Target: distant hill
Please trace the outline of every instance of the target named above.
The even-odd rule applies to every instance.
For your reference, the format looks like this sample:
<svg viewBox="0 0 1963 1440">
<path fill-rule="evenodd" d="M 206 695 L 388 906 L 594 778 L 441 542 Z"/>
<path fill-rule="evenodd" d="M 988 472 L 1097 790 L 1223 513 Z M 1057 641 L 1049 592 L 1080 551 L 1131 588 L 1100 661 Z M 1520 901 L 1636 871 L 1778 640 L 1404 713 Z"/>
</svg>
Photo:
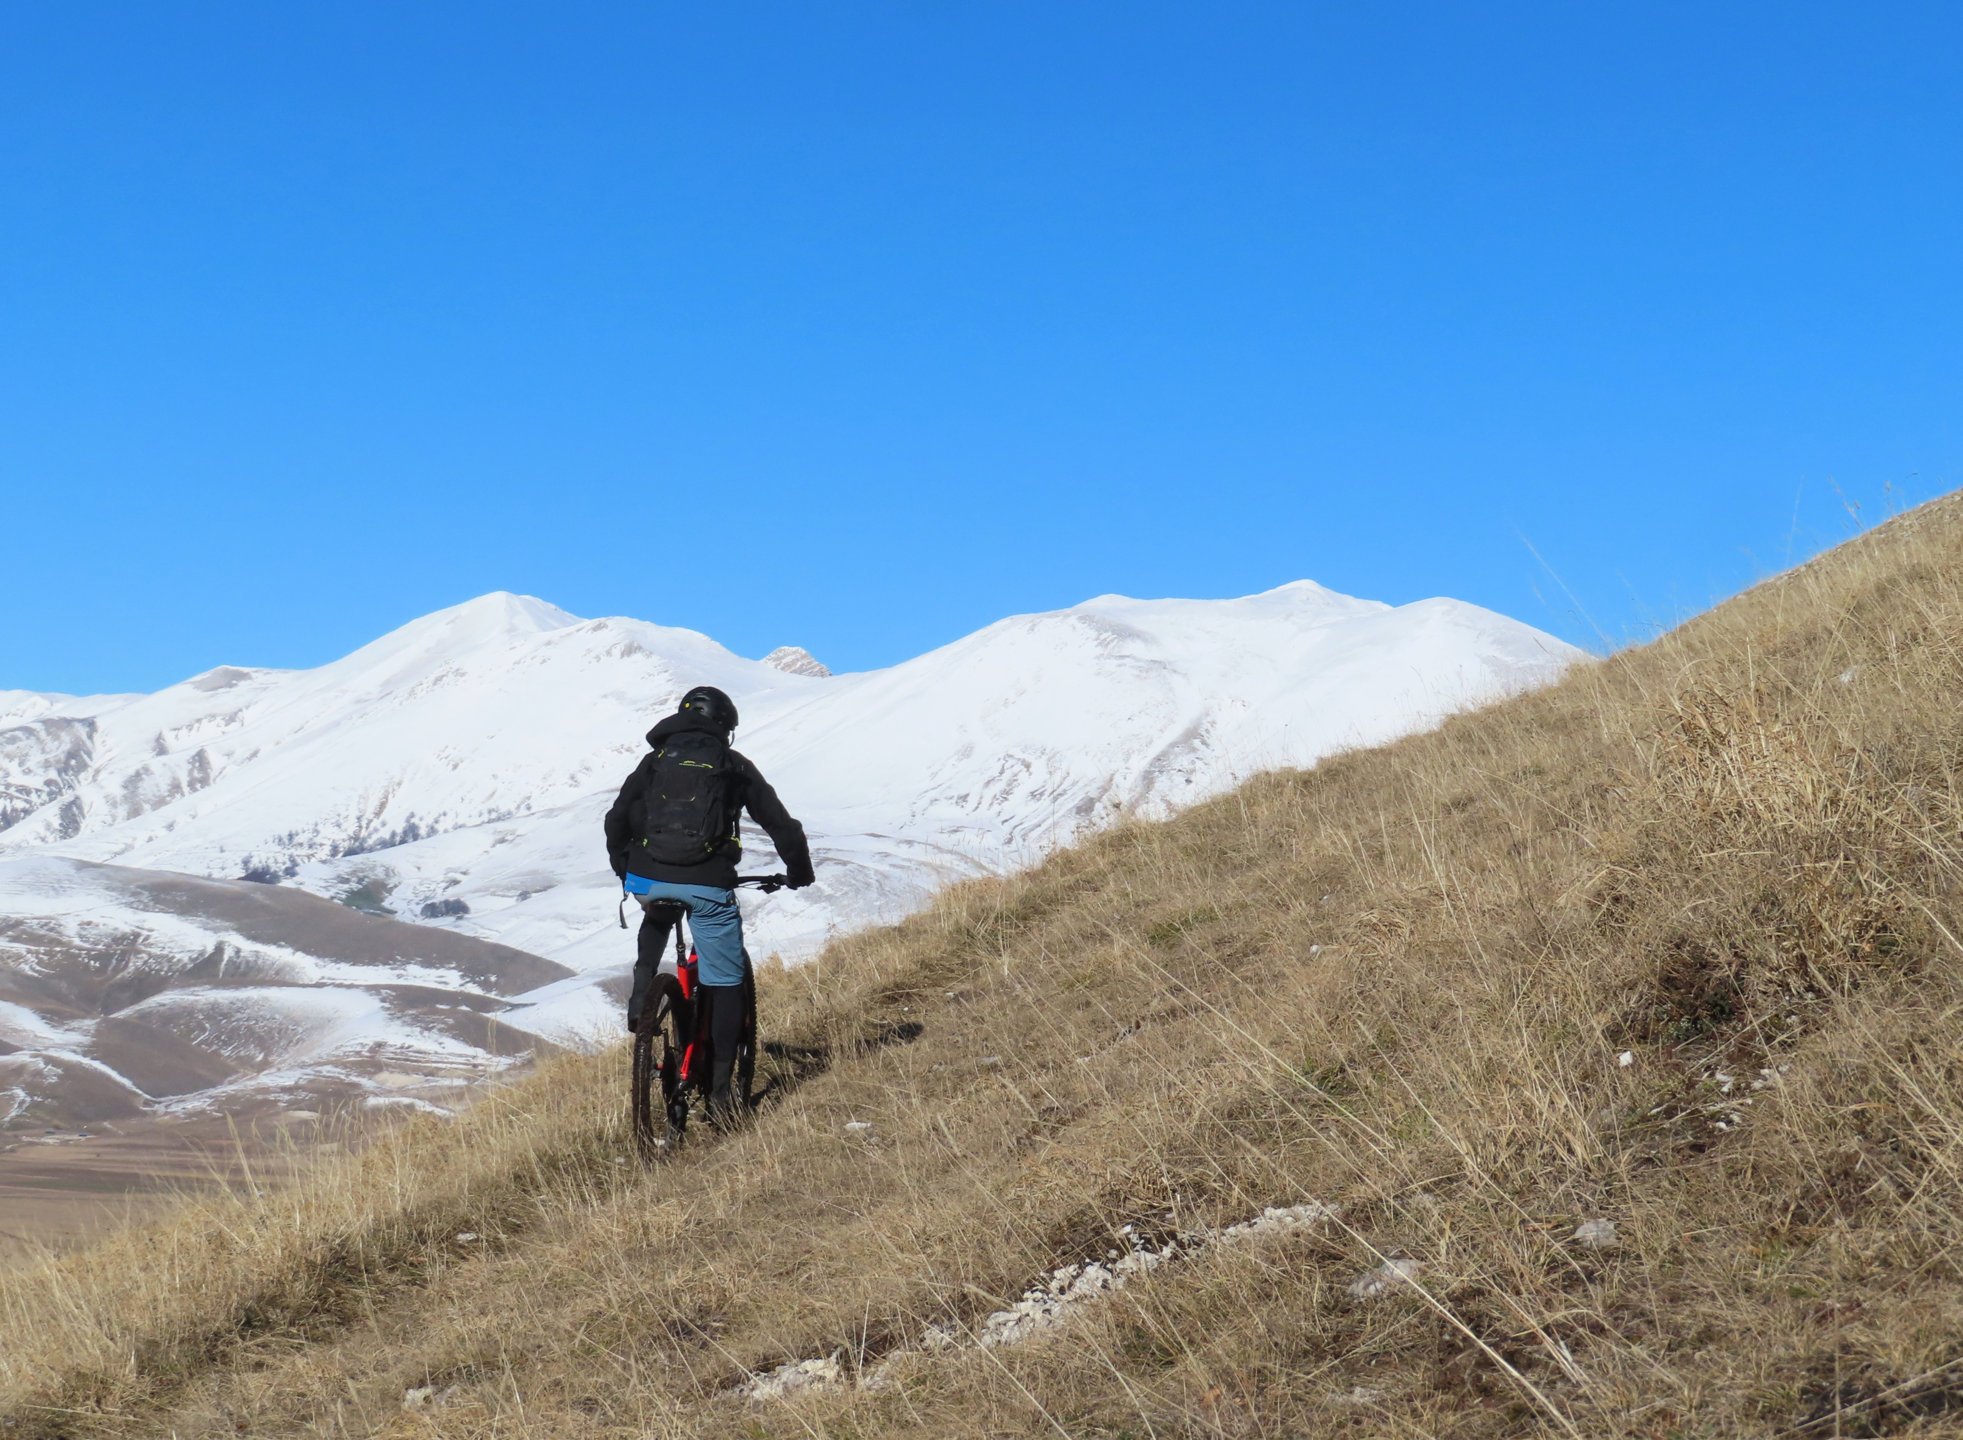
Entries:
<svg viewBox="0 0 1963 1440">
<path fill-rule="evenodd" d="M 296 889 L 44 857 L 0 860 L 0 1121 L 9 1129 L 73 1128 L 140 1117 L 160 1104 L 192 1097 L 209 1104 L 301 1104 L 400 1092 L 376 1081 L 406 1067 L 418 1077 L 457 1085 L 495 1073 L 502 1057 L 530 1054 L 542 1042 L 511 1021 L 512 997 L 573 973 L 548 960 L 471 936 L 367 914 Z"/>
</svg>

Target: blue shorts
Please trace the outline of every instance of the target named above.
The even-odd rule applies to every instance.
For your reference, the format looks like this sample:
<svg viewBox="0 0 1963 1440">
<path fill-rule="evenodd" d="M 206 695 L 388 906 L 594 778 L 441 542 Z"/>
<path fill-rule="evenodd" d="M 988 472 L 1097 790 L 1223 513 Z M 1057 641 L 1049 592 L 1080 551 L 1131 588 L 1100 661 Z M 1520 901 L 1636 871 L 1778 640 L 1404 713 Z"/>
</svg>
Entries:
<svg viewBox="0 0 1963 1440">
<path fill-rule="evenodd" d="M 659 900 L 678 904 L 688 911 L 690 931 L 698 957 L 700 982 L 710 986 L 733 986 L 742 984 L 748 961 L 742 933 L 742 919 L 732 889 L 654 881 L 628 873 L 623 882 L 628 893 L 634 895 L 644 907 Z"/>
</svg>

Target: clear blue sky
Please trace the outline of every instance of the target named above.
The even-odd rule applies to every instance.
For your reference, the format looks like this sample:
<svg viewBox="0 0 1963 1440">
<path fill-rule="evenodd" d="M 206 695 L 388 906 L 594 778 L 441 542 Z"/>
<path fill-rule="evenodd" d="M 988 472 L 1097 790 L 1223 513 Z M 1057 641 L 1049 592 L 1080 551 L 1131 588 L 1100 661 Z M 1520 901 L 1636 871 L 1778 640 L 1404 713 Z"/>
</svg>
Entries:
<svg viewBox="0 0 1963 1440">
<path fill-rule="evenodd" d="M 1585 640 L 1636 635 L 1847 533 L 1840 495 L 1876 511 L 1963 484 L 1963 8 L 1946 4 L 1209 3 L 271 4 L 176 5 L 8 5 L 0 15 L 0 688 L 149 689 L 218 663 L 316 665 L 414 616 L 495 588 L 703 629 L 745 654 L 800 642 L 839 669 L 892 663 L 999 617 L 1100 594 L 1231 596 L 1301 577 L 1395 602 L 1447 593 Z"/>
</svg>

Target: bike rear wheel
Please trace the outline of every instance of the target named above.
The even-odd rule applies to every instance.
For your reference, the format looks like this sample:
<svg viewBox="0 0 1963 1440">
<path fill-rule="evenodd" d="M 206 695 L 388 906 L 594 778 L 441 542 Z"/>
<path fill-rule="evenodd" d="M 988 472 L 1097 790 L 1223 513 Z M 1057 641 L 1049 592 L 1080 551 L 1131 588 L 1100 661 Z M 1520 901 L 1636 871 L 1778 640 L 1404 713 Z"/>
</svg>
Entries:
<svg viewBox="0 0 1963 1440">
<path fill-rule="evenodd" d="M 741 1108 L 746 1112 L 754 1108 L 753 1087 L 757 1045 L 756 994 L 754 973 L 746 964 L 743 987 L 743 1019 L 739 1036 L 734 1089 Z"/>
<path fill-rule="evenodd" d="M 680 984 L 672 975 L 662 974 L 657 978 L 645 1021 L 637 1029 L 632 1050 L 632 1124 L 637 1145 L 644 1158 L 656 1157 L 681 1139 L 687 1123 L 688 1100 L 681 1084 L 680 1067 L 689 1032 L 691 1006 L 683 998 Z"/>
</svg>

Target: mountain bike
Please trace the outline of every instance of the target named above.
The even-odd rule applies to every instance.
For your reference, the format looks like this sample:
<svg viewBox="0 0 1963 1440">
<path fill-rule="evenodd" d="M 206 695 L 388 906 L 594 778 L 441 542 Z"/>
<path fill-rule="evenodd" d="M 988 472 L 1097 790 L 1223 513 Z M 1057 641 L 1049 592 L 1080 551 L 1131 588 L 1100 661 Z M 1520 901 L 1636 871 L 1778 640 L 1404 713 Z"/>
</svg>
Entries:
<svg viewBox="0 0 1963 1440">
<path fill-rule="evenodd" d="M 692 1111 L 699 1104 L 706 1113 L 713 1062 L 709 1006 L 700 1002 L 697 951 L 684 929 L 685 906 L 658 901 L 648 912 L 671 925 L 675 957 L 662 961 L 633 1039 L 631 1080 L 632 1126 L 638 1148 L 645 1159 L 671 1152 L 683 1140 Z M 741 998 L 743 1009 L 732 1092 L 744 1112 L 755 1108 L 752 1086 L 757 1046 L 755 980 L 746 956 Z M 737 885 L 757 887 L 767 894 L 786 886 L 786 875 L 740 876 Z M 661 1099 L 658 1113 L 654 1096 L 658 1082 Z"/>
</svg>

